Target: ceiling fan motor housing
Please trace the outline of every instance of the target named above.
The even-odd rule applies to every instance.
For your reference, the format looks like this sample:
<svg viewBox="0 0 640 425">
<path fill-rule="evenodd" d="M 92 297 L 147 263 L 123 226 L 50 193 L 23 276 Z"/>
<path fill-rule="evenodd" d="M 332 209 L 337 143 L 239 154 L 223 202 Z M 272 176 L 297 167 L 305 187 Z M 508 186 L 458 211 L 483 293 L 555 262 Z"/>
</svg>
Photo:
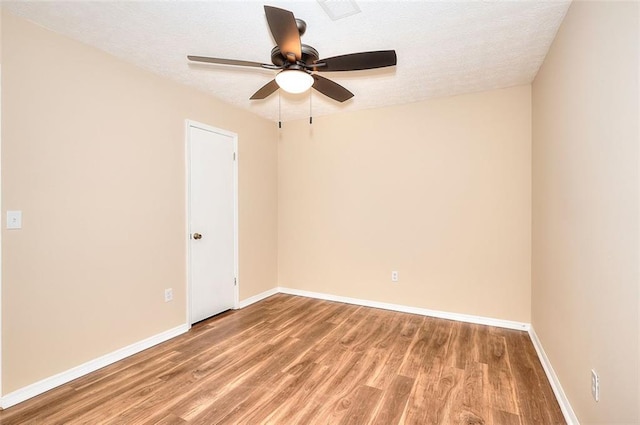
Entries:
<svg viewBox="0 0 640 425">
<path fill-rule="evenodd" d="M 302 53 L 301 62 L 309 66 L 313 65 L 319 58 L 319 54 L 317 50 L 310 46 L 309 45 L 301 44 L 301 49 Z M 283 66 L 288 63 L 289 63 L 285 55 L 283 55 L 279 47 L 277 46 L 272 49 L 271 54 L 271 60 L 273 64 L 279 67 Z"/>
</svg>

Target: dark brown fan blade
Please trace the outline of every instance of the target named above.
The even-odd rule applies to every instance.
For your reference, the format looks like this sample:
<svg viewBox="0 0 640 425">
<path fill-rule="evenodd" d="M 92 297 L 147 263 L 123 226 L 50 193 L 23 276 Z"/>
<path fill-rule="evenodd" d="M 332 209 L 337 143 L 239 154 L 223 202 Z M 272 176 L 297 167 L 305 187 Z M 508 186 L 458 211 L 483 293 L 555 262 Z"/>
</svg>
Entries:
<svg viewBox="0 0 640 425">
<path fill-rule="evenodd" d="M 186 56 L 191 61 L 202 62 L 218 64 L 227 65 L 239 66 L 252 67 L 269 67 L 269 65 L 264 64 L 256 62 L 239 60 L 226 59 L 209 57 L 197 56 Z"/>
<path fill-rule="evenodd" d="M 259 100 L 264 99 L 270 95 L 278 89 L 279 87 L 275 80 L 276 79 L 272 80 L 261 88 L 255 93 L 251 96 L 250 100 Z"/>
<path fill-rule="evenodd" d="M 264 8 L 269 27 L 275 41 L 284 57 L 286 57 L 290 62 L 294 62 L 302 57 L 300 37 L 295 18 L 292 12 L 282 9 L 265 5 Z"/>
<path fill-rule="evenodd" d="M 315 81 L 312 87 L 321 93 L 339 102 L 343 102 L 353 97 L 355 95 L 342 86 L 328 79 L 318 75 L 312 74 Z"/>
<path fill-rule="evenodd" d="M 326 64 L 314 70 L 320 72 L 349 71 L 373 69 L 397 65 L 397 57 L 394 50 L 387 50 L 385 51 L 374 51 L 349 54 L 318 60 L 316 63 Z"/>
</svg>

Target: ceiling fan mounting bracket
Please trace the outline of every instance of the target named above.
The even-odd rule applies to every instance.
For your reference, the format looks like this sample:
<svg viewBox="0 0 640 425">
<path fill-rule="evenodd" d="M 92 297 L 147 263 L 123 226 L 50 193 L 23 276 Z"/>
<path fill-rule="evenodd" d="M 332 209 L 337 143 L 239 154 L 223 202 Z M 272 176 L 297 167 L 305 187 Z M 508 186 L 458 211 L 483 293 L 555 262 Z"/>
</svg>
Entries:
<svg viewBox="0 0 640 425">
<path fill-rule="evenodd" d="M 297 18 L 295 19 L 297 28 L 300 36 L 304 35 L 304 34 L 306 31 L 307 25 L 305 21 L 301 19 Z"/>
</svg>

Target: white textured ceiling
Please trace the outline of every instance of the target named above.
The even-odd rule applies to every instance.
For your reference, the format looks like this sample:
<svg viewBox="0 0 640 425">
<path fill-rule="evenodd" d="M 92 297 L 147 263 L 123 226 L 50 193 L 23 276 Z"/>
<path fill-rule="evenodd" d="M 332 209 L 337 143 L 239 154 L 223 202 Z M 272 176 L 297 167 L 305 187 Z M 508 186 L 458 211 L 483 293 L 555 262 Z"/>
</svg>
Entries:
<svg viewBox="0 0 640 425">
<path fill-rule="evenodd" d="M 263 3 L 289 10 L 307 22 L 307 30 L 301 41 L 318 49 L 321 58 L 363 51 L 395 49 L 398 57 L 397 67 L 365 71 L 325 73 L 321 74 L 348 88 L 356 97 L 340 104 L 314 91 L 312 101 L 313 116 L 420 101 L 431 98 L 486 90 L 530 83 L 539 69 L 569 5 L 571 0 L 545 1 L 516 0 L 458 1 L 355 1 L 361 12 L 333 21 L 317 1 L 213 1 L 157 1 L 107 2 L 70 1 L 24 2 L 2 1 L 2 7 L 12 13 L 107 52 L 128 62 L 207 92 L 224 101 L 274 121 L 278 121 L 278 92 L 261 101 L 249 101 L 251 94 L 274 77 L 276 71 L 206 64 L 188 63 L 187 54 L 270 63 L 270 52 L 274 44 L 265 19 Z M 281 120 L 285 121 L 309 117 L 309 94 L 293 95 L 281 93 Z M 324 0 L 329 3 L 341 0 Z"/>
</svg>

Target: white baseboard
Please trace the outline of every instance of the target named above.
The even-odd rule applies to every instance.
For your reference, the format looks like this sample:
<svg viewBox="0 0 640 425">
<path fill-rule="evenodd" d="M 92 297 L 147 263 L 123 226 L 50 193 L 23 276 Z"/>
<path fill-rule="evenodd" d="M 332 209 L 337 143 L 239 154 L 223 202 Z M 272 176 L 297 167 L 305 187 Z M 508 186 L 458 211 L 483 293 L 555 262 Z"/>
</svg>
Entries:
<svg viewBox="0 0 640 425">
<path fill-rule="evenodd" d="M 528 331 L 532 342 L 535 348 L 544 370 L 566 421 L 568 425 L 579 425 L 579 422 L 566 396 L 558 378 L 554 371 L 538 337 L 531 325 Z"/>
<path fill-rule="evenodd" d="M 271 289 L 243 300 L 238 303 L 238 309 L 241 309 L 278 293 L 279 292 L 278 288 L 273 288 Z"/>
<path fill-rule="evenodd" d="M 0 397 L 0 408 L 5 409 L 33 397 L 111 364 L 182 334 L 188 331 L 188 325 L 184 324 L 156 335 L 130 345 L 75 367 L 66 371 L 47 378 Z"/>
<path fill-rule="evenodd" d="M 363 306 L 415 314 L 469 323 L 485 325 L 517 330 L 528 331 L 531 326 L 527 323 L 518 322 L 478 316 L 447 312 L 407 306 L 353 298 L 288 288 L 284 287 L 278 287 L 277 290 L 281 293 L 325 300 L 334 301 Z"/>
</svg>

